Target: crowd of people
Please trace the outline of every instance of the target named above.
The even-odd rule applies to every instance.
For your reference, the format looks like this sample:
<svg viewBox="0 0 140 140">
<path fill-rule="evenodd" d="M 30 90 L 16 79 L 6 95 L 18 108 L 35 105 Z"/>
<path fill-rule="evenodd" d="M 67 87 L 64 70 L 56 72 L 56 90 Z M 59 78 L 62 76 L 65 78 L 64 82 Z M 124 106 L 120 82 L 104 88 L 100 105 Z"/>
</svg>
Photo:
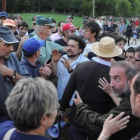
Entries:
<svg viewBox="0 0 140 140">
<path fill-rule="evenodd" d="M 131 44 L 136 43 L 139 36 L 139 23 L 138 19 L 126 19 L 121 18 L 115 22 L 112 15 L 108 21 L 100 17 L 98 19 L 86 18 L 83 19 L 81 28 L 77 27 L 73 24 L 74 17 L 70 15 L 65 21 L 59 21 L 57 25 L 56 20 L 50 17 L 46 17 L 39 15 L 30 18 L 34 29 L 29 29 L 28 22 L 23 19 L 21 15 L 17 14 L 9 17 L 6 12 L 0 12 L 0 99 L 0 140 L 46 140 L 50 140 L 54 139 L 63 140 L 119 140 L 136 140 L 140 139 L 139 130 L 140 132 L 140 73 L 140 46 L 133 48 Z M 59 123 L 59 138 L 53 138 L 46 130 L 56 123 Z M 61 129 L 60 122 L 67 119 L 68 123 Z M 125 46 L 128 42 L 129 49 L 125 50 Z M 129 41 L 133 35 L 133 42 Z"/>
</svg>

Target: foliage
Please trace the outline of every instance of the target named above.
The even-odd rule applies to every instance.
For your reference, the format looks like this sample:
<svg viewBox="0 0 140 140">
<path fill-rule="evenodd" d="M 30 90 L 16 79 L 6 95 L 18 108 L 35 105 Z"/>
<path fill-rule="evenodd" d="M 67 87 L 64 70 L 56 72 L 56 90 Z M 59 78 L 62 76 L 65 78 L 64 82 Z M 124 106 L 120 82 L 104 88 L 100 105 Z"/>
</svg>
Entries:
<svg viewBox="0 0 140 140">
<path fill-rule="evenodd" d="M 7 2 L 7 12 L 15 12 L 19 13 L 24 12 L 28 13 L 35 12 L 55 12 L 67 14 L 80 15 L 84 15 L 88 16 L 92 15 L 93 7 L 93 0 L 6 0 Z M 139 16 L 140 10 L 140 0 L 95 0 L 95 12 L 96 16 L 110 15 L 119 16 L 129 16 L 133 17 Z M 2 8 L 2 1 L 0 1 L 0 5 Z M 11 3 L 12 1 L 12 5 Z"/>
<path fill-rule="evenodd" d="M 116 11 L 117 11 L 119 16 L 124 16 L 124 17 L 132 15 L 131 14 L 131 3 L 127 0 L 118 0 L 116 6 Z"/>
</svg>

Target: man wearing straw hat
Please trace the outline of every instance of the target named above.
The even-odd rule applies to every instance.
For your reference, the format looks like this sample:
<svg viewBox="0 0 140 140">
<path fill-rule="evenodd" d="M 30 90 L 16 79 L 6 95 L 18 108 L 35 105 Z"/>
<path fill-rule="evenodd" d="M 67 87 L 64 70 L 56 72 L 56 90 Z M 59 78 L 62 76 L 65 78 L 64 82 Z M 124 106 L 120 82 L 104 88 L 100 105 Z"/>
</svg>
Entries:
<svg viewBox="0 0 140 140">
<path fill-rule="evenodd" d="M 85 103 L 90 106 L 92 111 L 95 111 L 101 114 L 103 114 L 107 113 L 112 109 L 114 104 L 113 103 L 111 98 L 103 91 L 99 88 L 98 87 L 98 82 L 99 78 L 104 77 L 109 81 L 110 77 L 109 76 L 110 65 L 111 67 L 110 61 L 112 57 L 120 55 L 122 51 L 119 47 L 115 46 L 115 42 L 113 38 L 107 37 L 103 37 L 100 42 L 96 42 L 92 47 L 92 51 L 97 54 L 97 57 L 92 57 L 92 61 L 79 64 L 77 66 L 73 72 L 69 81 L 65 89 L 61 102 L 61 106 L 60 110 L 63 111 L 66 109 L 69 102 L 72 96 L 72 94 L 76 89 L 80 94 L 80 96 L 84 103 Z M 89 132 L 85 130 L 80 128 L 79 123 L 78 125 L 75 121 L 76 107 L 74 104 L 72 107 L 70 123 L 71 121 L 71 140 L 86 140 L 88 136 L 88 140 L 97 140 L 97 138 L 100 132 L 96 133 L 89 133 Z"/>
</svg>

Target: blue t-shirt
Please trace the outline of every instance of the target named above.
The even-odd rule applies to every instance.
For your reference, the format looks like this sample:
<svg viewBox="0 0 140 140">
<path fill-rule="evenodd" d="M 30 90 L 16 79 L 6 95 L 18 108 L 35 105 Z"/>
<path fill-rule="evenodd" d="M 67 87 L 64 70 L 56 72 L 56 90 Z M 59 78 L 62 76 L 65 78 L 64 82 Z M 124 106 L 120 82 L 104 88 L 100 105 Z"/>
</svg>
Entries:
<svg viewBox="0 0 140 140">
<path fill-rule="evenodd" d="M 39 135 L 29 135 L 20 133 L 16 130 L 15 129 L 11 136 L 10 140 L 45 140 L 47 139 Z M 7 121 L 5 122 L 0 124 L 0 140 L 3 140 L 4 136 L 5 136 L 6 132 L 13 128 L 15 128 L 15 127 L 12 121 Z"/>
</svg>

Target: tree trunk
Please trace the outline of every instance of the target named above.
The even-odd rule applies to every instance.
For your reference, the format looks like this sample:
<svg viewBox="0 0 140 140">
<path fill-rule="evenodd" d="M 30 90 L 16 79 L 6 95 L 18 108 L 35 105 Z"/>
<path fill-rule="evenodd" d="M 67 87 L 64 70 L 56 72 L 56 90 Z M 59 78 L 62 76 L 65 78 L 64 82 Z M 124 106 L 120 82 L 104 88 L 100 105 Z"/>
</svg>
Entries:
<svg viewBox="0 0 140 140">
<path fill-rule="evenodd" d="M 39 8 L 38 6 L 38 11 L 40 14 L 41 4 L 41 0 L 38 0 Z"/>
<path fill-rule="evenodd" d="M 54 13 L 54 7 L 52 7 L 52 13 Z"/>
<path fill-rule="evenodd" d="M 6 0 L 3 0 L 2 3 L 2 11 L 5 11 L 6 13 Z"/>
</svg>

